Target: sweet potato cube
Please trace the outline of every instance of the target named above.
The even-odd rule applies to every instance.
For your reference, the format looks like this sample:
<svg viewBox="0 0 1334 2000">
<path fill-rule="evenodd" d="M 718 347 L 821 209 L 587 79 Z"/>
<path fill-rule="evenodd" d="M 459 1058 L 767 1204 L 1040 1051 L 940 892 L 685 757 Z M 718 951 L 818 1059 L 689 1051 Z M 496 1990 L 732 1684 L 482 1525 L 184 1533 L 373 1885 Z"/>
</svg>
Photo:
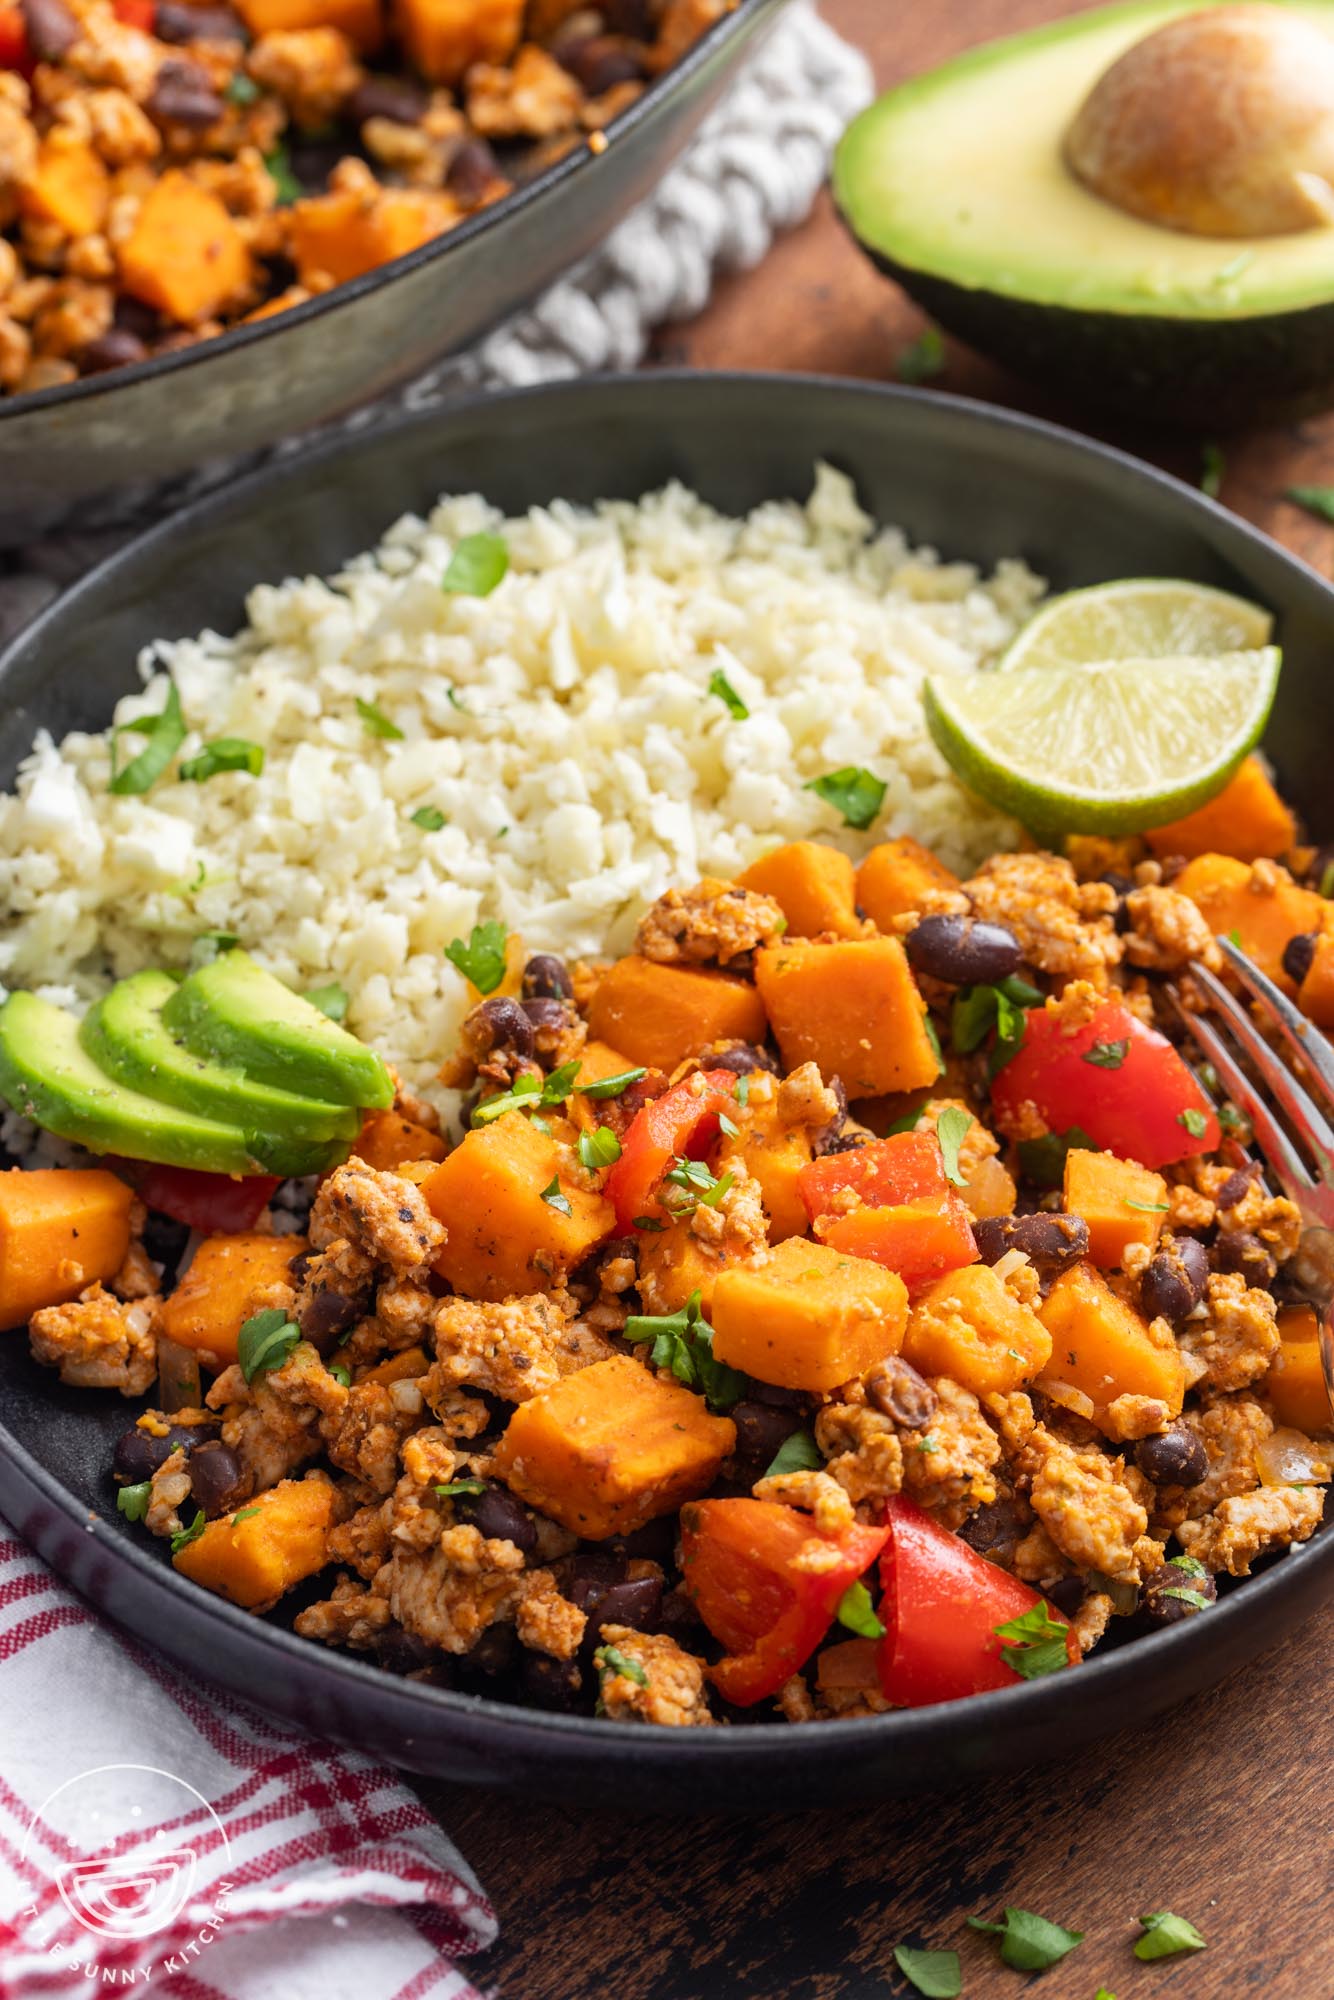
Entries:
<svg viewBox="0 0 1334 2000">
<path fill-rule="evenodd" d="M 356 1378 L 359 1385 L 367 1382 L 388 1387 L 397 1381 L 415 1379 L 427 1372 L 430 1362 L 424 1348 L 413 1346 L 390 1356 L 373 1367 L 362 1371 Z"/>
<path fill-rule="evenodd" d="M 394 0 L 394 18 L 401 38 L 414 65 L 429 81 L 455 86 L 474 63 L 503 64 L 516 52 L 522 28 L 525 0 Z"/>
<path fill-rule="evenodd" d="M 588 1012 L 591 1035 L 623 1051 L 633 1065 L 655 1066 L 670 1073 L 685 1059 L 720 1041 L 762 1042 L 767 1029 L 763 1004 L 754 986 L 744 980 L 724 973 L 650 961 L 633 954 L 616 962 L 600 981 Z"/>
<path fill-rule="evenodd" d="M 960 880 L 924 846 L 907 836 L 879 844 L 868 853 L 857 872 L 855 900 L 880 931 L 891 932 L 895 918 L 907 912 L 921 909 L 923 896 L 928 891 L 959 891 Z"/>
<path fill-rule="evenodd" d="M 762 1090 L 758 1079 L 753 1079 L 751 1093 L 745 1107 L 738 1104 L 730 1115 L 737 1128 L 737 1137 L 724 1137 L 719 1149 L 717 1172 L 724 1173 L 732 1162 L 740 1160 L 759 1183 L 763 1205 L 769 1222 L 768 1239 L 772 1244 L 806 1231 L 809 1222 L 798 1182 L 802 1169 L 811 1164 L 813 1155 L 809 1128 L 789 1125 L 779 1117 L 777 1090 L 771 1088 Z"/>
<path fill-rule="evenodd" d="M 762 948 L 756 955 L 756 983 L 788 1070 L 813 1060 L 825 1078 L 840 1077 L 850 1099 L 914 1089 L 935 1081 L 942 1067 L 927 1030 L 926 1009 L 898 938 L 878 937 L 829 943 L 793 941 Z"/>
<path fill-rule="evenodd" d="M 434 1266 L 461 1295 L 496 1302 L 558 1282 L 614 1231 L 615 1215 L 610 1202 L 559 1178 L 559 1151 L 553 1137 L 541 1132 L 522 1112 L 515 1111 L 471 1132 L 422 1185 L 423 1198 L 449 1234 Z"/>
<path fill-rule="evenodd" d="M 832 1389 L 900 1350 L 907 1321 L 907 1293 L 901 1277 L 880 1265 L 794 1236 L 781 1243 L 761 1263 L 724 1270 L 715 1282 L 712 1306 L 715 1357 L 774 1386 L 818 1392 Z"/>
<path fill-rule="evenodd" d="M 1168 1210 L 1167 1187 L 1161 1175 L 1109 1153 L 1075 1149 L 1066 1154 L 1064 1174 L 1064 1208 L 1068 1214 L 1082 1216 L 1089 1229 L 1089 1257 L 1099 1268 L 1120 1269 L 1130 1245 L 1154 1246 Z"/>
<path fill-rule="evenodd" d="M 278 31 L 298 31 L 330 26 L 345 35 L 361 54 L 373 53 L 381 44 L 385 32 L 381 0 L 237 0 L 237 8 L 250 32 L 257 38 Z"/>
<path fill-rule="evenodd" d="M 1052 1338 L 1035 1313 L 1012 1296 L 993 1268 L 975 1263 L 932 1282 L 913 1303 L 902 1353 L 926 1377 L 946 1375 L 978 1396 L 1013 1391 L 1037 1375 L 1051 1357 Z"/>
<path fill-rule="evenodd" d="M 334 1489 L 327 1477 L 317 1474 L 305 1478 L 284 1480 L 228 1515 L 210 1522 L 200 1536 L 172 1556 L 176 1570 L 246 1609 L 265 1611 L 287 1591 L 325 1566 L 327 1533 L 332 1522 Z"/>
<path fill-rule="evenodd" d="M 716 1278 L 728 1267 L 726 1258 L 699 1238 L 684 1220 L 658 1232 L 645 1232 L 639 1245 L 639 1286 L 644 1312 L 656 1314 L 674 1313 L 685 1306 L 695 1291 L 701 1294 L 701 1309 L 706 1319 L 710 1315 Z"/>
<path fill-rule="evenodd" d="M 373 190 L 343 189 L 296 201 L 289 212 L 289 248 L 303 286 L 325 277 L 342 284 L 415 249 L 449 227 L 456 215 L 450 201 L 435 192 L 408 188 L 378 188 Z"/>
<path fill-rule="evenodd" d="M 855 911 L 855 873 L 850 857 L 824 842 L 797 841 L 786 844 L 759 858 L 737 878 L 739 885 L 774 899 L 783 911 L 789 936 L 808 938 L 831 932 L 842 937 L 862 936 L 866 927 Z"/>
<path fill-rule="evenodd" d="M 173 168 L 149 187 L 129 235 L 118 250 L 121 289 L 181 324 L 191 325 L 215 315 L 224 305 L 244 291 L 251 279 L 251 259 L 241 234 L 220 199 Z"/>
<path fill-rule="evenodd" d="M 1094 1408 L 1093 1422 L 1104 1428 L 1109 1406 L 1124 1394 L 1163 1402 L 1168 1416 L 1179 1415 L 1187 1383 L 1183 1358 L 1172 1341 L 1157 1344 L 1144 1320 L 1112 1291 L 1093 1264 L 1085 1260 L 1057 1278 L 1038 1314 L 1053 1341 L 1052 1355 L 1038 1377 L 1040 1383 L 1068 1384 L 1088 1397 Z"/>
<path fill-rule="evenodd" d="M 427 1160 L 439 1163 L 446 1157 L 448 1147 L 442 1136 L 393 1110 L 371 1112 L 365 1119 L 358 1137 L 352 1144 L 352 1154 L 379 1171 L 394 1171 L 405 1163 Z"/>
<path fill-rule="evenodd" d="M 34 172 L 21 189 L 20 206 L 25 215 L 55 224 L 73 239 L 102 230 L 110 201 L 110 177 L 98 152 L 63 128 L 56 127 L 41 142 Z"/>
<path fill-rule="evenodd" d="M 25 1325 L 35 1311 L 72 1301 L 85 1287 L 113 1276 L 124 1260 L 129 1246 L 132 1193 L 127 1184 L 106 1170 L 47 1169 L 25 1172 L 16 1168 L 0 1175 L 0 1330 Z"/>
<path fill-rule="evenodd" d="M 732 1420 L 710 1414 L 703 1399 L 672 1380 L 662 1380 L 629 1356 L 618 1354 L 564 1378 L 517 1408 L 494 1455 L 497 1471 L 526 1502 L 582 1537 L 597 1540 L 628 1533 L 708 1489 L 736 1442 Z"/>
<path fill-rule="evenodd" d="M 1298 1002 L 1302 1010 L 1316 1025 L 1325 1030 L 1334 1030 L 1334 932 L 1324 932 L 1317 939 L 1314 956 L 1298 993 Z"/>
<path fill-rule="evenodd" d="M 1266 1373 L 1264 1388 L 1279 1423 L 1312 1434 L 1334 1430 L 1334 1415 L 1324 1377 L 1319 1348 L 1316 1309 L 1307 1305 L 1280 1308 L 1277 1317 L 1281 1343 Z"/>
<path fill-rule="evenodd" d="M 1248 756 L 1222 791 L 1197 810 L 1180 820 L 1147 830 L 1145 838 L 1151 850 L 1159 856 L 1176 855 L 1191 858 L 1214 851 L 1247 862 L 1260 858 L 1277 859 L 1292 848 L 1297 837 L 1294 817 L 1277 792 L 1257 755 Z"/>
<path fill-rule="evenodd" d="M 289 1263 L 308 1246 L 303 1237 L 245 1232 L 207 1238 L 199 1244 L 181 1281 L 159 1310 L 158 1322 L 161 1333 L 209 1358 L 210 1365 L 225 1366 L 237 1360 L 237 1338 L 244 1322 L 269 1302 L 268 1295 L 275 1285 L 290 1283 Z"/>
<path fill-rule="evenodd" d="M 1192 859 L 1172 883 L 1173 888 L 1195 902 L 1216 935 L 1235 932 L 1242 949 L 1291 996 L 1297 989 L 1281 964 L 1284 949 L 1293 935 L 1324 931 L 1329 905 L 1315 892 L 1298 886 L 1284 870 L 1268 862 L 1258 877 L 1251 865 L 1221 853 L 1211 852 Z"/>
</svg>

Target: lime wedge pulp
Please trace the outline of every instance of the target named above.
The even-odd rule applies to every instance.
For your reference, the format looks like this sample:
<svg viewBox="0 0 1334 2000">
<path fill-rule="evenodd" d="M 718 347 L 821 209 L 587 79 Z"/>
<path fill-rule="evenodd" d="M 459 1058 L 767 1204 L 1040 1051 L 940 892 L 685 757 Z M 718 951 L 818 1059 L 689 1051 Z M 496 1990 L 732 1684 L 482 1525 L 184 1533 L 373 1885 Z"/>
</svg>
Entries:
<svg viewBox="0 0 1334 2000">
<path fill-rule="evenodd" d="M 1281 656 L 1274 646 L 1207 657 L 1112 659 L 927 680 L 924 697 L 928 728 L 945 758 L 966 785 L 1037 832 L 1133 833 L 1180 818 L 1217 792 L 1261 734 L 1275 693 Z"/>
<path fill-rule="evenodd" d="M 1214 656 L 1263 648 L 1270 640 L 1273 619 L 1263 608 L 1226 592 L 1182 580 L 1152 578 L 1121 580 L 1065 593 L 1044 603 L 999 660 L 998 671 L 1083 665 L 1099 661 Z"/>
</svg>

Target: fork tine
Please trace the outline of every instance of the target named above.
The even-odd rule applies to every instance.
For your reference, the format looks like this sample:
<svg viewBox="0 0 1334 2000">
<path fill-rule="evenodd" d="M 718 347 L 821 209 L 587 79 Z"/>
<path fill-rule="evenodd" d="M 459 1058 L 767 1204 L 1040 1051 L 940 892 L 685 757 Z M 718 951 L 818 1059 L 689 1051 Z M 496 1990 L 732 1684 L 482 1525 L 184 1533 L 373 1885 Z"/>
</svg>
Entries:
<svg viewBox="0 0 1334 2000">
<path fill-rule="evenodd" d="M 1259 969 L 1229 938 L 1219 937 L 1217 941 L 1231 966 L 1254 997 L 1268 1009 L 1292 1049 L 1318 1078 L 1334 1103 L 1334 1048 L 1326 1038 L 1266 974 Z"/>
<path fill-rule="evenodd" d="M 1264 1100 L 1240 1068 L 1223 1038 L 1205 1017 L 1186 1011 L 1175 988 L 1169 988 L 1170 997 L 1183 1023 L 1214 1066 L 1229 1095 L 1249 1119 L 1267 1163 L 1288 1199 L 1299 1200 L 1316 1184 L 1292 1144 Z"/>
<path fill-rule="evenodd" d="M 1320 1156 L 1322 1169 L 1334 1148 L 1334 1132 L 1318 1106 L 1270 1047 L 1244 1009 L 1208 969 L 1197 963 L 1191 969 L 1193 978 L 1207 992 L 1217 1010 L 1227 1022 L 1235 1038 L 1302 1137 Z"/>
</svg>

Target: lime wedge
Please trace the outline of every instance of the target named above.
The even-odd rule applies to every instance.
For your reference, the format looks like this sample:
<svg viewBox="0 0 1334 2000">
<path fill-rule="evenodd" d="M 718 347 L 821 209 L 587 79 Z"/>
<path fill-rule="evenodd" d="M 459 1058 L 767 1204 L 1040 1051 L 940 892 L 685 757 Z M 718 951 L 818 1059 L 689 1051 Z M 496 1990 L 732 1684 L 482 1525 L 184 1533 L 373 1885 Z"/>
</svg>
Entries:
<svg viewBox="0 0 1334 2000">
<path fill-rule="evenodd" d="M 1262 733 L 1274 695 L 1281 659 L 1278 648 L 1266 647 L 1203 658 L 1124 659 L 927 680 L 924 695 L 927 723 L 934 740 L 964 784 L 1035 831 L 1128 834 L 1181 817 L 1218 791 Z"/>
<path fill-rule="evenodd" d="M 1268 612 L 1242 598 L 1188 581 L 1152 578 L 1123 580 L 1066 593 L 1047 601 L 1017 636 L 998 663 L 998 671 L 1083 665 L 1095 661 L 1210 656 L 1262 648 L 1270 638 L 1273 622 Z"/>
</svg>

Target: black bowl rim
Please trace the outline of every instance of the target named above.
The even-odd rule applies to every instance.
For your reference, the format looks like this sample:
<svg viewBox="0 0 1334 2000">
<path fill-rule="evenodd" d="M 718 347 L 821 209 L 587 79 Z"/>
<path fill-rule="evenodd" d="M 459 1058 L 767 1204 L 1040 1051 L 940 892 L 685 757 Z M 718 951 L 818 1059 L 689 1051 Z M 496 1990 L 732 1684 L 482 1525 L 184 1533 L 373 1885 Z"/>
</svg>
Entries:
<svg viewBox="0 0 1334 2000">
<path fill-rule="evenodd" d="M 1259 549 L 1307 592 L 1324 599 L 1334 628 L 1334 586 L 1257 529 L 1186 483 L 1112 446 L 1040 418 L 944 392 L 813 374 L 655 369 L 633 374 L 607 374 L 463 397 L 440 412 L 403 412 L 374 431 L 328 438 L 301 458 L 269 464 L 181 509 L 114 551 L 47 607 L 0 652 L 0 687 L 9 658 L 42 639 L 48 625 L 71 610 L 83 593 L 162 546 L 182 542 L 270 486 L 316 478 L 329 461 L 432 421 L 451 423 L 501 402 L 590 400 L 632 384 L 655 401 L 655 413 L 671 433 L 663 402 L 697 384 L 781 399 L 809 392 L 933 407 L 983 429 L 1038 437 L 1049 449 L 1103 462 L 1127 487 L 1152 490 L 1178 509 L 1202 515 L 1238 547 Z M 423 1734 L 448 1716 L 483 1723 L 518 1750 L 540 1751 L 544 1741 L 570 1758 L 597 1760 L 607 1751 L 615 1725 L 409 1681 L 254 1617 L 164 1566 L 154 1550 L 118 1536 L 98 1538 L 100 1548 L 180 1615 L 183 1598 L 197 1620 L 273 1661 L 292 1663 L 356 1693 L 391 1695 L 399 1712 L 419 1716 Z M 985 1731 L 1061 1726 L 1095 1703 L 1104 1712 L 1145 1673 L 1204 1664 L 1222 1638 L 1302 1592 L 1312 1566 L 1334 1574 L 1333 1522 L 1314 1541 L 1294 1546 L 1200 1619 L 1189 1619 L 1082 1665 L 1079 1671 L 967 1697 L 969 1718 Z M 772 1721 L 704 1732 L 644 1729 L 634 1733 L 635 1762 L 653 1768 L 730 1762 L 739 1774 L 752 1757 L 785 1745 L 786 1758 L 805 1766 L 892 1730 L 907 1752 L 922 1751 L 955 1730 L 956 1702 L 800 1727 Z M 102 1516 L 89 1513 L 0 1421 L 0 1487 L 14 1479 L 54 1508 L 72 1527 L 95 1534 Z"/>
<path fill-rule="evenodd" d="M 22 415 L 89 402 L 128 387 L 202 363 L 215 354 L 234 352 L 329 312 L 447 254 L 540 199 L 582 169 L 595 170 L 613 153 L 618 135 L 631 132 L 709 60 L 715 48 L 731 40 L 752 17 L 787 4 L 787 0 L 737 0 L 733 8 L 714 22 L 671 68 L 649 83 L 642 95 L 605 128 L 608 144 L 596 153 L 586 142 L 579 144 L 510 193 L 409 252 L 279 314 L 238 325 L 187 348 L 41 390 L 0 397 L 0 436 L 5 422 Z M 447 348 L 434 365 L 450 359 Z"/>
</svg>

